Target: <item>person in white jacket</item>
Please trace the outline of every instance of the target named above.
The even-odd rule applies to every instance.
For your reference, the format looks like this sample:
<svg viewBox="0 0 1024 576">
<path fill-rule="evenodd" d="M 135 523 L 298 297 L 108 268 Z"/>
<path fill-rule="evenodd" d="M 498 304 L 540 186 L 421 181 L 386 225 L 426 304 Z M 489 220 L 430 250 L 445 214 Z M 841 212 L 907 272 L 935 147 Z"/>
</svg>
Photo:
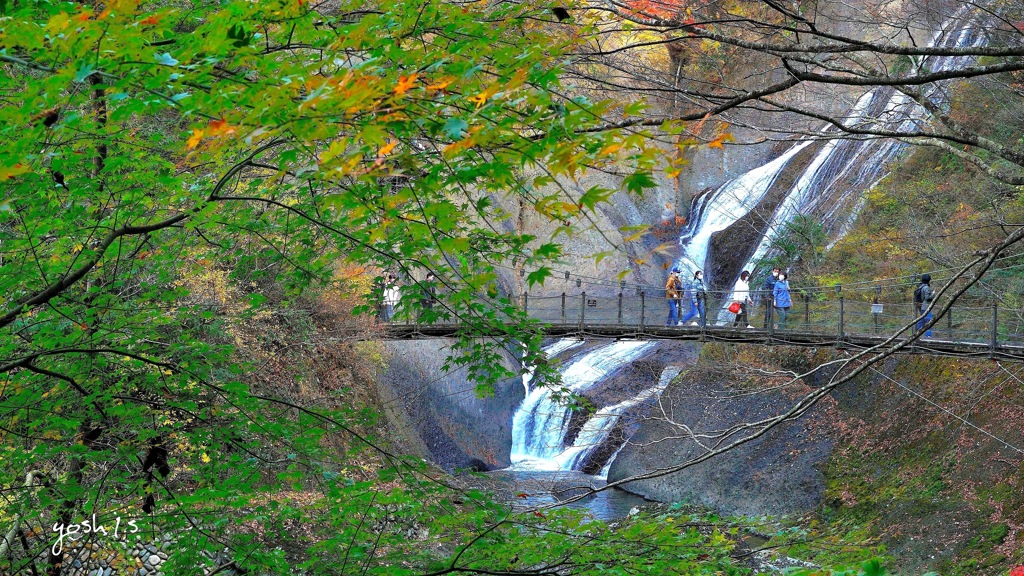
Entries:
<svg viewBox="0 0 1024 576">
<path fill-rule="evenodd" d="M 401 295 L 400 288 L 397 284 L 397 279 L 391 274 L 387 275 L 383 295 L 383 301 L 384 307 L 382 316 L 382 320 L 386 322 L 391 321 L 395 313 L 395 310 L 401 299 Z"/>
<path fill-rule="evenodd" d="M 736 302 L 740 303 L 740 310 L 737 314 L 733 326 L 738 327 L 746 326 L 748 328 L 754 328 L 749 323 L 748 312 L 753 303 L 750 294 L 749 279 L 750 273 L 744 269 L 741 273 L 734 287 L 733 292 L 733 296 Z"/>
</svg>

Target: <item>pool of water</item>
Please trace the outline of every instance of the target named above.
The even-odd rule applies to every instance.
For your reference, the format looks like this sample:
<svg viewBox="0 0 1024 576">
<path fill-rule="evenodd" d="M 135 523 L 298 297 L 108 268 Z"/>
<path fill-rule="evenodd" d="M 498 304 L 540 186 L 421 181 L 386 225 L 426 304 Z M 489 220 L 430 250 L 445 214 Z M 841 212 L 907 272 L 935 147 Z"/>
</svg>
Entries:
<svg viewBox="0 0 1024 576">
<path fill-rule="evenodd" d="M 523 509 L 555 505 L 570 498 L 605 486 L 605 479 L 573 471 L 513 470 L 508 469 L 490 472 L 486 475 L 492 480 L 490 487 L 500 499 L 511 504 L 514 508 Z M 565 506 L 587 512 L 596 519 L 610 521 L 626 517 L 631 509 L 652 502 L 616 487 L 587 496 Z"/>
</svg>

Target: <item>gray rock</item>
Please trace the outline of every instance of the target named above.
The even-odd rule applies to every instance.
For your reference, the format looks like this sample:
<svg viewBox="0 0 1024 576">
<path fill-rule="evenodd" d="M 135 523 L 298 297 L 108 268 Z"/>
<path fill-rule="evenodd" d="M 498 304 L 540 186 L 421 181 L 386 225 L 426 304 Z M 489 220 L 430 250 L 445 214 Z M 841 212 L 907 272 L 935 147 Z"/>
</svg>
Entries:
<svg viewBox="0 0 1024 576">
<path fill-rule="evenodd" d="M 710 460 L 669 475 L 626 483 L 621 487 L 646 497 L 664 502 L 691 502 L 729 514 L 756 516 L 800 514 L 816 508 L 824 491 L 826 481 L 817 467 L 830 456 L 833 444 L 825 426 L 814 426 L 826 416 L 827 403 L 820 403 L 800 420 L 778 426 L 760 438 Z M 703 362 L 669 387 L 661 398 L 661 405 L 673 421 L 688 426 L 696 434 L 726 429 L 740 422 L 753 422 L 776 414 L 793 404 L 792 390 L 766 390 L 756 394 L 729 381 L 741 377 L 732 375 L 720 365 Z M 704 452 L 703 448 L 665 420 L 654 418 L 645 421 L 609 468 L 608 481 L 613 482 L 683 462 Z"/>
<path fill-rule="evenodd" d="M 510 464 L 512 410 L 523 400 L 524 390 L 521 378 L 511 378 L 497 383 L 493 397 L 480 398 L 466 378 L 466 370 L 455 370 L 445 374 L 441 369 L 445 360 L 448 341 L 431 340 L 410 342 L 390 342 L 385 344 L 391 356 L 387 371 L 378 379 L 377 386 L 390 430 L 408 452 L 428 459 L 449 470 L 472 467 L 481 470 L 505 468 Z M 505 365 L 517 372 L 516 360 L 509 356 Z"/>
</svg>

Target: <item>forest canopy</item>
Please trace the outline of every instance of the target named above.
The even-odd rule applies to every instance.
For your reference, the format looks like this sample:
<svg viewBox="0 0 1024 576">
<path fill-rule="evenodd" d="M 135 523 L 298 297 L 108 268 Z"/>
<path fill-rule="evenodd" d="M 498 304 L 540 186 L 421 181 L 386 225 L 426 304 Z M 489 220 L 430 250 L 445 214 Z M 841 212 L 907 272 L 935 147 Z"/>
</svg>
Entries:
<svg viewBox="0 0 1024 576">
<path fill-rule="evenodd" d="M 774 3 L 734 24 L 727 4 L 709 7 L 638 3 L 553 7 L 543 2 L 341 1 L 313 4 L 305 0 L 94 3 L 0 0 L 0 383 L 0 572 L 62 574 L 77 559 L 69 547 L 53 546 L 53 526 L 132 520 L 151 538 L 170 541 L 164 574 L 226 573 L 513 574 L 605 573 L 611 557 L 619 573 L 738 573 L 728 526 L 671 510 L 603 525 L 567 509 L 521 514 L 389 450 L 355 398 L 377 359 L 377 350 L 330 339 L 340 322 L 372 334 L 373 276 L 390 269 L 412 279 L 402 304 L 421 321 L 458 321 L 463 327 L 448 367 L 465 367 L 483 395 L 498 381 L 532 370 L 538 385 L 558 376 L 541 352 L 540 330 L 499 284 L 499 267 L 515 266 L 531 286 L 550 276 L 563 251 L 558 239 L 573 234 L 616 190 L 576 185 L 585 171 L 609 170 L 629 193 L 652 188 L 654 169 L 678 177 L 682 155 L 664 153 L 692 145 L 680 121 L 698 121 L 749 105 L 791 112 L 771 96 L 801 83 L 895 83 L 851 65 L 833 77 L 820 72 L 833 64 L 814 57 L 817 30 Z M 648 116 L 637 92 L 664 98 L 663 75 L 633 76 L 628 98 L 603 80 L 617 61 L 599 45 L 610 15 L 617 26 L 659 34 L 653 45 L 697 43 L 700 91 L 669 81 L 687 103 Z M 774 87 L 722 87 L 709 71 L 719 61 L 716 42 L 782 59 L 790 73 Z M 958 130 L 957 120 L 940 117 L 940 132 L 908 135 L 961 150 L 1013 183 L 1022 161 L 1016 146 Z M 329 355 L 353 374 L 345 389 L 317 390 L 314 402 L 298 368 L 276 357 L 295 352 Z M 1020 49 L 1014 45 L 976 65 L 979 74 L 1020 73 Z M 556 226 L 551 238 L 537 238 L 511 224 L 510 204 Z M 669 50 L 670 60 L 683 70 L 682 52 Z M 710 143 L 720 148 L 728 136 L 720 130 Z M 775 26 L 763 39 L 748 35 Z M 1024 236 L 1014 231 L 1002 249 Z"/>
</svg>

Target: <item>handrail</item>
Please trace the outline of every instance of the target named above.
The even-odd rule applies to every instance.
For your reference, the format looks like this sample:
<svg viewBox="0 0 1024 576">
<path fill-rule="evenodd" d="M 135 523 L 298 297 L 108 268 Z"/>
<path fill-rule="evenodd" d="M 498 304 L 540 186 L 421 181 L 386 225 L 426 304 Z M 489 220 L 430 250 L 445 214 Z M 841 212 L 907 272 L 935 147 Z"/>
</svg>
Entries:
<svg viewBox="0 0 1024 576">
<path fill-rule="evenodd" d="M 878 297 L 874 303 L 848 298 L 844 292 L 795 297 L 787 318 L 764 306 L 766 295 L 755 289 L 752 293 L 754 304 L 748 306 L 747 324 L 757 327 L 759 336 L 750 340 L 784 343 L 790 335 L 798 334 L 806 341 L 814 334 L 822 345 L 831 344 L 844 347 L 855 340 L 895 333 L 913 325 L 912 333 L 925 325 L 912 302 L 888 302 Z M 678 326 L 665 327 L 669 314 L 663 289 L 652 295 L 644 290 L 637 294 L 626 291 L 599 296 L 582 289 L 578 294 L 561 293 L 557 295 L 524 293 L 508 299 L 527 313 L 529 317 L 553 328 L 557 332 L 573 331 L 582 334 L 597 328 L 599 332 L 620 334 L 626 327 L 648 337 L 671 338 L 673 333 L 665 330 Z M 987 306 L 955 305 L 938 315 L 942 307 L 936 304 L 932 308 L 936 313 L 923 337 L 954 344 L 982 344 L 990 355 L 1003 346 L 1024 345 L 1024 311 L 993 304 Z M 732 327 L 736 316 L 726 311 L 733 294 L 729 291 L 707 291 L 706 314 L 706 330 L 697 330 L 700 334 L 716 332 L 709 340 L 725 337 L 721 331 Z M 416 311 L 405 315 L 400 309 L 392 322 L 401 323 L 415 317 Z M 690 310 L 689 298 L 684 296 L 679 307 L 680 317 Z M 766 314 L 772 322 L 763 322 Z"/>
</svg>

